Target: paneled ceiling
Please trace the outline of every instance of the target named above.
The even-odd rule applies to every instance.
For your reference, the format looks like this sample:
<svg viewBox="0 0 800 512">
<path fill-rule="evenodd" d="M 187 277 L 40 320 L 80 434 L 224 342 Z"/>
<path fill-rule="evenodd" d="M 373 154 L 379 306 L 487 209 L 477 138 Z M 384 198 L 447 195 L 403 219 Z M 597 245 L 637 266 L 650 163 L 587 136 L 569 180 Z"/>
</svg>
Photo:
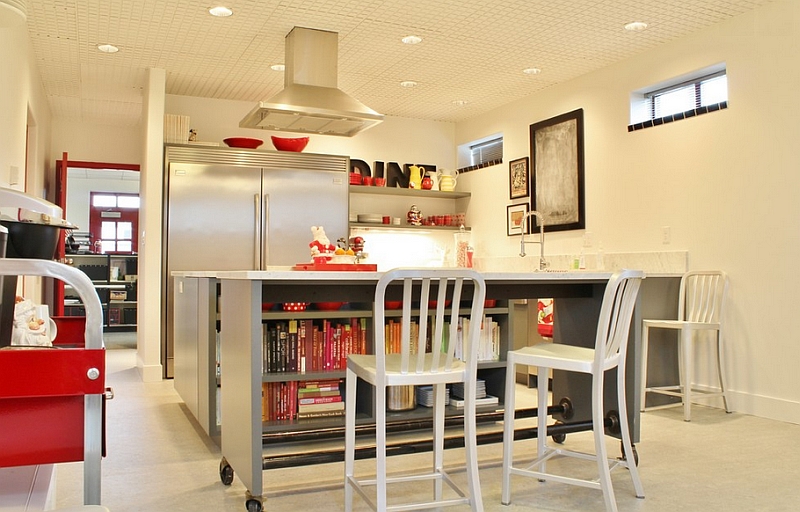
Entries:
<svg viewBox="0 0 800 512">
<path fill-rule="evenodd" d="M 284 37 L 296 25 L 339 33 L 339 88 L 384 115 L 457 122 L 592 71 L 767 4 L 769 0 L 231 0 L 223 3 L 235 13 L 224 19 L 207 14 L 212 2 L 205 0 L 27 0 L 27 17 L 31 44 L 54 117 L 104 124 L 133 125 L 140 120 L 143 88 L 147 68 L 166 69 L 166 93 L 171 94 L 255 102 L 267 99 L 283 89 L 283 74 L 269 67 L 284 60 Z M 623 29 L 624 24 L 634 21 L 648 22 L 648 29 L 634 33 Z M 113 43 L 121 50 L 113 55 L 99 52 L 97 44 Z M 423 39 L 416 45 L 402 44 L 401 37 L 414 34 Z M 400 87 L 400 81 L 417 81 L 416 88 Z M 534 67 L 542 72 L 529 76 L 521 70 Z"/>
</svg>

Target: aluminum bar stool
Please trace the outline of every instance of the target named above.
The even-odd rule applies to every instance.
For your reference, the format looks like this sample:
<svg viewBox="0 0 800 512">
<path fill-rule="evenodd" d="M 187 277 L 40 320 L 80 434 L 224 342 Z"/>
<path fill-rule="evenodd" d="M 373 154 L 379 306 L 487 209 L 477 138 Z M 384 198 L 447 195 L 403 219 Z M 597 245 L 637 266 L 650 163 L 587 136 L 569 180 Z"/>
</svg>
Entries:
<svg viewBox="0 0 800 512">
<path fill-rule="evenodd" d="M 483 508 L 478 473 L 475 404 L 478 344 L 485 297 L 485 284 L 481 275 L 470 269 L 397 269 L 386 272 L 377 283 L 374 301 L 374 355 L 348 355 L 346 382 L 345 489 L 345 511 L 352 511 L 354 492 L 358 493 L 373 509 L 380 512 L 428 509 L 454 505 L 470 505 L 473 512 L 481 512 Z M 433 411 L 433 458 L 431 470 L 421 473 L 387 477 L 386 450 L 386 396 L 388 386 L 432 385 L 434 394 Z M 443 451 L 445 408 L 445 385 L 463 382 L 465 391 L 464 434 L 466 458 L 466 475 L 469 489 L 465 492 L 454 483 L 443 467 Z M 359 378 L 374 387 L 376 454 L 376 474 L 374 478 L 356 478 L 354 472 L 357 401 L 357 382 Z M 385 321 L 385 298 L 387 289 L 395 290 L 402 289 L 401 334 L 399 352 L 386 350 Z M 432 500 L 405 504 L 388 503 L 388 483 L 432 481 Z M 460 340 L 458 331 L 460 314 L 470 321 Z M 411 317 L 418 318 L 418 325 L 412 338 Z M 458 344 L 463 348 L 463 361 L 455 356 Z M 443 482 L 449 485 L 448 493 L 443 493 Z"/>
<path fill-rule="evenodd" d="M 625 398 L 625 369 L 626 353 L 633 310 L 643 275 L 641 271 L 625 270 L 614 274 L 609 281 L 604 292 L 593 349 L 560 343 L 535 345 L 508 352 L 507 359 L 503 445 L 502 504 L 511 504 L 510 475 L 533 477 L 541 481 L 552 481 L 602 490 L 607 511 L 616 511 L 617 507 L 611 480 L 611 470 L 619 466 L 628 468 L 638 498 L 644 498 L 644 493 L 636 465 L 630 436 Z M 533 462 L 516 465 L 513 458 L 515 403 L 515 368 L 517 364 L 537 366 L 537 375 L 546 375 L 549 369 L 583 373 L 592 375 L 592 418 L 595 453 L 579 452 L 547 445 L 547 418 L 548 388 L 546 380 L 538 384 L 537 455 Z M 605 436 L 603 392 L 605 372 L 617 367 L 617 395 L 624 460 L 608 459 Z M 560 456 L 573 457 L 596 462 L 599 475 L 598 480 L 585 480 L 545 471 L 547 461 Z"/>
<path fill-rule="evenodd" d="M 728 285 L 727 275 L 722 271 L 692 271 L 685 274 L 680 281 L 678 320 L 665 320 L 649 319 L 643 320 L 642 349 L 642 386 L 640 411 L 683 405 L 685 421 L 691 421 L 691 404 L 693 400 L 722 397 L 725 412 L 729 411 L 723 368 L 722 331 L 722 312 Z M 678 330 L 679 385 L 647 387 L 647 366 L 650 329 Z M 719 384 L 719 391 L 711 391 L 694 387 L 692 381 L 694 370 L 694 346 L 696 341 L 710 338 L 697 335 L 702 331 L 711 332 L 716 348 L 716 361 Z M 645 401 L 647 393 L 654 393 L 681 398 L 681 402 L 647 408 Z"/>
</svg>

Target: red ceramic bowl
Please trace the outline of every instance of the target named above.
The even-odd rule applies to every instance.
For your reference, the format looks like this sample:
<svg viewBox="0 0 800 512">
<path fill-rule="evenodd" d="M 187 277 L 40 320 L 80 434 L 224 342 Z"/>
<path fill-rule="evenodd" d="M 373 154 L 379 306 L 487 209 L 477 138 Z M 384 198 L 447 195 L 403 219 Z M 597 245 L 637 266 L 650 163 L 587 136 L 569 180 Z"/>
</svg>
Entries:
<svg viewBox="0 0 800 512">
<path fill-rule="evenodd" d="M 496 306 L 496 302 L 498 302 L 494 299 L 486 299 L 484 303 L 484 307 L 487 308 L 493 308 Z"/>
<path fill-rule="evenodd" d="M 434 309 L 438 306 L 438 301 L 432 300 L 434 301 L 429 301 L 428 306 L 430 309 Z M 452 301 L 450 300 L 446 300 L 445 303 L 445 307 L 449 307 L 450 306 Z"/>
<path fill-rule="evenodd" d="M 393 310 L 402 308 L 402 301 L 385 301 L 385 309 Z"/>
<path fill-rule="evenodd" d="M 275 304 L 273 303 L 262 303 L 261 307 L 262 311 L 268 311 L 272 309 L 273 308 Z"/>
<path fill-rule="evenodd" d="M 284 311 L 297 312 L 301 311 L 305 311 L 308 305 L 308 303 L 299 302 L 301 303 L 283 303 L 282 308 Z"/>
<path fill-rule="evenodd" d="M 302 152 L 309 142 L 309 137 L 293 138 L 286 138 L 271 136 L 272 142 L 276 149 L 281 151 Z"/>
<path fill-rule="evenodd" d="M 340 309 L 345 303 L 343 302 L 315 302 L 315 309 L 323 311 L 335 311 Z"/>
<path fill-rule="evenodd" d="M 243 137 L 232 137 L 222 140 L 226 145 L 233 148 L 240 148 L 255 149 L 263 144 L 263 140 L 253 138 Z"/>
</svg>

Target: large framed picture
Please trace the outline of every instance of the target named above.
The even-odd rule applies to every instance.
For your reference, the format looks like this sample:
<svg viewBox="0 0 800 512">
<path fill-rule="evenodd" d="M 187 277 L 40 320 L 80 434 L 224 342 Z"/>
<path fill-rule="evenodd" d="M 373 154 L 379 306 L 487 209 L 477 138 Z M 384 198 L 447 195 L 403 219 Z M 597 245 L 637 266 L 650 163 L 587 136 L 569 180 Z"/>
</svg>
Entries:
<svg viewBox="0 0 800 512">
<path fill-rule="evenodd" d="M 523 235 L 523 223 L 527 228 L 527 223 L 524 222 L 524 216 L 528 213 L 529 209 L 528 203 L 521 203 L 523 204 L 507 205 L 507 236 Z M 525 229 L 526 233 L 531 231 Z"/>
<path fill-rule="evenodd" d="M 532 209 L 540 212 L 544 219 L 545 231 L 559 231 L 581 229 L 585 228 L 584 159 L 583 110 L 579 109 L 530 125 L 530 139 L 532 166 Z M 531 232 L 536 230 L 531 225 Z"/>
<path fill-rule="evenodd" d="M 510 199 L 514 199 L 519 198 L 526 197 L 530 194 L 529 179 L 529 157 L 523 157 L 509 162 L 509 175 Z"/>
</svg>

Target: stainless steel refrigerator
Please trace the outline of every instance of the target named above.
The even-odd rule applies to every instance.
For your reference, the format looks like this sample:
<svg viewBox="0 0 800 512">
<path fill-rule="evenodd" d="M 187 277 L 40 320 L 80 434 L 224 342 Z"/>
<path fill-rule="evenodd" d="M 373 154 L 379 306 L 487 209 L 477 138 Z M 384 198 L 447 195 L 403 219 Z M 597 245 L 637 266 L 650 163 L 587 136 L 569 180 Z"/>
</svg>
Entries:
<svg viewBox="0 0 800 512">
<path fill-rule="evenodd" d="M 289 265 L 310 260 L 309 243 L 312 239 L 311 226 L 323 226 L 331 241 L 348 236 L 348 218 L 349 202 L 348 187 L 349 157 L 342 156 L 181 145 L 167 145 L 165 149 L 164 262 L 162 354 L 166 377 L 173 377 L 173 271 L 202 270 L 257 270 L 276 265 Z"/>
</svg>

